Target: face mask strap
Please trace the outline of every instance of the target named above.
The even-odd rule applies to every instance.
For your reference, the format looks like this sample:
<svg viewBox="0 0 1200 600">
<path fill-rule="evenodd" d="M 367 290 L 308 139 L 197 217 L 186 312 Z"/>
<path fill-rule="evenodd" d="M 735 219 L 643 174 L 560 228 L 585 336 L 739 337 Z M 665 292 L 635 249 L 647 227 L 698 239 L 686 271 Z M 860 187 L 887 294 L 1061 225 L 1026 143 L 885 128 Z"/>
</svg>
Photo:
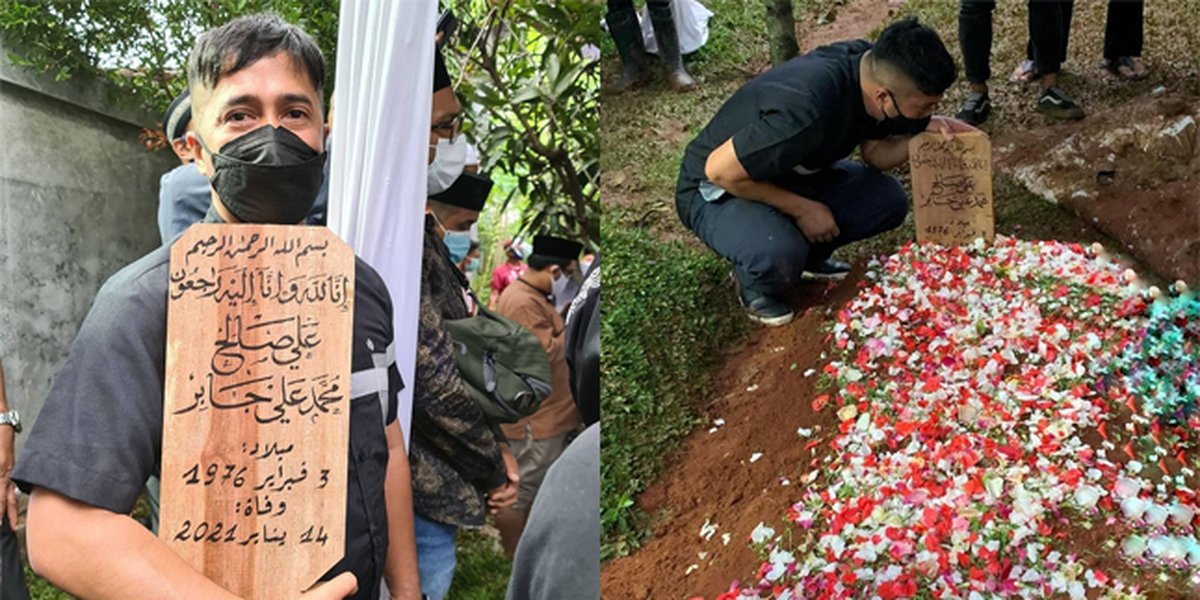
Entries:
<svg viewBox="0 0 1200 600">
<path fill-rule="evenodd" d="M 888 117 L 885 111 L 885 117 L 891 119 L 893 118 L 898 119 L 904 119 L 912 121 L 919 120 L 911 118 L 904 114 L 894 94 L 890 88 L 885 88 L 885 90 L 888 94 L 893 104 L 893 106 L 897 112 L 897 117 Z"/>
<path fill-rule="evenodd" d="M 443 229 L 443 238 L 451 232 L 444 224 L 440 219 L 434 210 L 431 210 L 429 214 L 433 217 L 438 226 Z"/>
</svg>

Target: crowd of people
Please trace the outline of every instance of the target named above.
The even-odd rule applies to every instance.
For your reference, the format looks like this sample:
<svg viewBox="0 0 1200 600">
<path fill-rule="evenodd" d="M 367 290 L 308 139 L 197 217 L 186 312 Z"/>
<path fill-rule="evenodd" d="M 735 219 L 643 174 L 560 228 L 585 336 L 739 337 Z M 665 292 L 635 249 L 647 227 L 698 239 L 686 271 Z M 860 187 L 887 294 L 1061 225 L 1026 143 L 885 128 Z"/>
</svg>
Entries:
<svg viewBox="0 0 1200 600">
<path fill-rule="evenodd" d="M 423 247 L 421 265 L 419 320 L 414 382 L 402 382 L 394 361 L 387 365 L 386 411 L 381 422 L 376 391 L 350 399 L 351 468 L 346 489 L 345 555 L 305 598 L 445 598 L 455 573 L 458 532 L 483 526 L 490 514 L 515 565 L 508 595 L 513 598 L 599 597 L 598 343 L 599 261 L 581 266 L 582 243 L 538 232 L 529 246 L 508 241 L 485 308 L 475 297 L 468 279 L 482 269 L 477 223 L 493 185 L 468 150 L 461 107 L 442 56 L 440 34 L 433 79 Z M 162 246 L 115 274 L 99 291 L 13 470 L 12 437 L 19 428 L 19 415 L 8 412 L 0 376 L 0 509 L 6 531 L 16 520 L 15 488 L 30 495 L 26 524 L 29 561 L 34 570 L 69 593 L 86 598 L 158 597 L 233 597 L 176 556 L 155 534 L 162 446 L 168 269 L 171 244 L 194 223 L 326 224 L 333 107 L 324 114 L 325 61 L 312 36 L 274 15 L 249 15 L 203 33 L 188 58 L 188 89 L 167 107 L 162 128 L 181 164 L 161 178 L 158 223 Z M 540 403 L 510 423 L 488 416 L 457 361 L 451 325 L 489 312 L 488 307 L 539 344 L 550 373 Z M 371 266 L 360 259 L 355 266 L 352 372 L 380 369 L 374 349 L 395 343 L 389 290 Z M 407 454 L 398 417 L 398 392 L 406 384 L 414 389 L 411 434 Z M 143 491 L 150 505 L 151 521 L 143 525 L 128 516 Z M 571 564 L 569 572 L 543 566 Z"/>
</svg>

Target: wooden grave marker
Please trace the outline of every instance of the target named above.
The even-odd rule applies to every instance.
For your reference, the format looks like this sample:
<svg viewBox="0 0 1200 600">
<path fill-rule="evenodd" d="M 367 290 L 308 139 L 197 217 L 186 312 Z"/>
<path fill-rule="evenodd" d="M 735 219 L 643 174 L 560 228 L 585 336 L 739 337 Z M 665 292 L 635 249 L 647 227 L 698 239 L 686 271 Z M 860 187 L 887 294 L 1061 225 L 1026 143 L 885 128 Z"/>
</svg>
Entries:
<svg viewBox="0 0 1200 600">
<path fill-rule="evenodd" d="M 171 249 L 164 407 L 160 537 L 180 556 L 214 582 L 247 599 L 290 598 L 310 587 L 344 555 L 355 258 L 351 249 L 325 227 L 201 224 L 190 227 Z"/>
<path fill-rule="evenodd" d="M 950 140 L 944 139 L 940 133 L 926 132 L 913 137 L 909 144 L 917 242 L 932 242 L 947 246 L 968 245 L 980 237 L 990 244 L 994 238 L 994 217 L 991 144 L 986 134 L 974 132 L 958 133 Z"/>
</svg>

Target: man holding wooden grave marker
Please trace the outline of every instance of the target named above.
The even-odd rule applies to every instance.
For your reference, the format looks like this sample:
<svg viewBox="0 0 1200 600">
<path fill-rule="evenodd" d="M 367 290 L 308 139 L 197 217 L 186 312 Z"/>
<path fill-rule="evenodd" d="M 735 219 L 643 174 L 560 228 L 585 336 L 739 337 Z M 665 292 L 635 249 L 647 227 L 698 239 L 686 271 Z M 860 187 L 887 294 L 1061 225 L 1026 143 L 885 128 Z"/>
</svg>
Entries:
<svg viewBox="0 0 1200 600">
<path fill-rule="evenodd" d="M 686 151 L 676 189 L 676 207 L 682 222 L 719 254 L 732 262 L 740 300 L 752 320 L 774 327 L 790 322 L 795 314 L 782 298 L 791 287 L 805 279 L 840 279 L 849 272 L 849 264 L 831 259 L 834 249 L 900 226 L 908 209 L 905 191 L 896 179 L 881 172 L 908 161 L 908 138 L 923 131 L 950 133 L 975 130 L 964 122 L 932 115 L 943 94 L 957 76 L 953 60 L 935 31 L 910 18 L 889 25 L 874 44 L 863 39 L 827 45 L 776 67 L 743 86 L 722 107 Z M 844 160 L 858 147 L 864 163 Z"/>
<path fill-rule="evenodd" d="M 208 217 L 173 245 L 161 247 L 113 276 L 100 291 L 55 382 L 13 477 L 31 496 L 28 518 L 29 555 L 35 569 L 62 589 L 84 598 L 295 598 L 319 579 L 304 598 L 378 598 L 381 575 L 394 597 L 419 598 L 413 540 L 409 472 L 396 412 L 396 395 L 402 385 L 392 357 L 392 310 L 388 291 L 380 277 L 325 228 L 287 226 L 302 222 L 318 193 L 324 161 L 322 107 L 324 60 L 311 36 L 272 15 L 242 17 L 200 36 L 187 65 L 195 124 L 187 143 L 214 190 Z M 161 472 L 163 484 L 162 540 L 127 516 L 148 476 Z"/>
</svg>

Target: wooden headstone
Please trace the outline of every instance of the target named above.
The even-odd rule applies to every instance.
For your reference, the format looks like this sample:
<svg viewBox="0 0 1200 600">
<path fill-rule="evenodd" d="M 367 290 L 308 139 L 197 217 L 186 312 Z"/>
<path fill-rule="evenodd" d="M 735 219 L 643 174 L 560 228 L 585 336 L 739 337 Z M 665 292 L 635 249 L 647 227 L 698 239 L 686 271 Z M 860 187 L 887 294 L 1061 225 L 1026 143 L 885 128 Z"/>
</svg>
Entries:
<svg viewBox="0 0 1200 600">
<path fill-rule="evenodd" d="M 351 352 L 355 261 L 352 250 L 325 227 L 201 224 L 191 227 L 171 248 L 159 536 L 177 553 L 208 578 L 244 598 L 271 599 L 293 597 L 310 586 L 343 557 L 349 433 Z"/>
<path fill-rule="evenodd" d="M 949 246 L 966 245 L 974 242 L 976 238 L 982 238 L 990 244 L 994 238 L 994 213 L 992 183 L 992 159 L 990 142 L 985 134 L 973 132 L 956 134 L 948 141 L 939 133 L 926 132 L 915 136 L 909 144 L 917 242 L 931 242 Z"/>
</svg>

